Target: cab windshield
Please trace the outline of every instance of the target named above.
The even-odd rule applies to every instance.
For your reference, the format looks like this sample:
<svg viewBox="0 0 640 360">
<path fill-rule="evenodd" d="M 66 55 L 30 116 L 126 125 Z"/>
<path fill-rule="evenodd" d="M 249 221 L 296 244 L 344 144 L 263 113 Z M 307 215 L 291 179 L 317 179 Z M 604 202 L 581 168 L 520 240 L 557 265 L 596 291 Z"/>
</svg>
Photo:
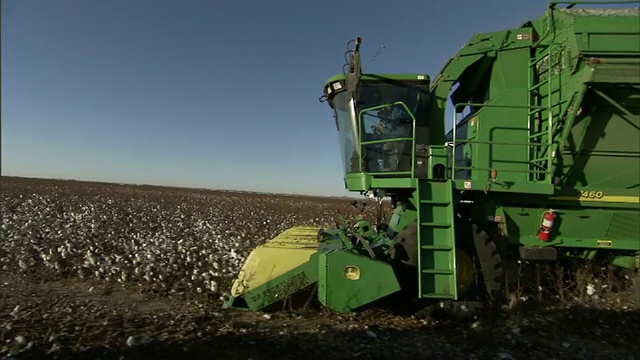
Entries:
<svg viewBox="0 0 640 360">
<path fill-rule="evenodd" d="M 341 155 L 345 173 L 361 172 L 359 157 L 360 159 L 359 144 L 357 130 L 358 129 L 356 112 L 353 100 L 350 96 L 348 91 L 344 91 L 336 94 L 332 101 L 332 106 L 335 112 L 337 128 L 338 128 L 339 140 L 341 151 Z"/>
<path fill-rule="evenodd" d="M 418 84 L 378 83 L 361 82 L 355 94 L 355 102 L 348 91 L 343 91 L 335 95 L 331 101 L 335 114 L 338 130 L 343 164 L 345 173 L 368 172 L 411 171 L 411 164 L 413 127 L 413 119 L 423 115 L 427 99 L 428 90 Z M 389 139 L 398 139 L 390 142 Z"/>
</svg>

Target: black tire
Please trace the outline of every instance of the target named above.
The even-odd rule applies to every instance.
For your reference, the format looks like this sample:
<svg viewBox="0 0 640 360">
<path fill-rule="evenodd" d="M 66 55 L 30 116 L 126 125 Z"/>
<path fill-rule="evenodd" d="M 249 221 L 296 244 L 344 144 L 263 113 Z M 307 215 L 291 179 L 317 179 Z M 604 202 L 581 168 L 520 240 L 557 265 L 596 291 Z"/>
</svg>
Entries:
<svg viewBox="0 0 640 360">
<path fill-rule="evenodd" d="M 477 258 L 480 268 L 483 282 L 489 302 L 495 302 L 500 298 L 503 287 L 504 275 L 502 260 L 495 243 L 488 235 L 475 224 L 471 224 L 465 221 L 456 224 L 458 230 L 459 246 L 470 254 L 474 254 Z M 417 297 L 418 293 L 418 252 L 417 223 L 413 222 L 405 227 L 395 238 L 394 243 L 389 252 L 392 264 L 403 293 Z"/>
<path fill-rule="evenodd" d="M 501 255 L 499 253 L 495 243 L 486 232 L 482 230 L 475 224 L 471 225 L 476 254 L 480 265 L 483 281 L 489 301 L 495 303 L 500 298 L 502 290 L 504 278 L 504 273 Z"/>
<path fill-rule="evenodd" d="M 391 262 L 393 268 L 404 296 L 411 298 L 418 298 L 418 250 L 417 227 L 417 223 L 413 222 L 405 227 L 395 238 L 392 246 L 389 251 Z"/>
<path fill-rule="evenodd" d="M 418 264 L 417 222 L 413 222 L 408 225 L 398 234 L 394 240 L 394 243 L 392 247 L 389 251 L 390 256 L 393 261 L 417 268 Z"/>
<path fill-rule="evenodd" d="M 634 297 L 634 301 L 639 305 L 640 305 L 640 269 L 635 269 L 635 276 L 632 277 L 632 282 L 631 286 L 632 288 L 632 293 Z"/>
</svg>

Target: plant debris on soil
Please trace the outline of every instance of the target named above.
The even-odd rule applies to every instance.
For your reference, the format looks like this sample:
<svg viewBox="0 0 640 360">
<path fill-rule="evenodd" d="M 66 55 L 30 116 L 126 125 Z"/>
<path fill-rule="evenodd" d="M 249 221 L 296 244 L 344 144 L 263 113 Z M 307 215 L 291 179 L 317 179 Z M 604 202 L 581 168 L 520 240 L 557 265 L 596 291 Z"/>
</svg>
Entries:
<svg viewBox="0 0 640 360">
<path fill-rule="evenodd" d="M 356 214 L 348 199 L 127 185 L 2 177 L 0 196 L 0 309 L 0 359 L 182 359 L 297 359 L 301 358 L 348 359 L 640 359 L 640 305 L 632 292 L 625 289 L 611 291 L 609 284 L 592 281 L 576 295 L 545 303 L 535 302 L 535 295 L 519 294 L 503 307 L 475 306 L 471 304 L 438 302 L 415 314 L 401 314 L 379 305 L 355 314 L 339 314 L 323 309 L 284 310 L 266 313 L 221 309 L 220 295 L 229 289 L 230 282 L 251 250 L 289 227 L 299 225 L 333 226 L 342 216 L 351 217 Z M 376 212 L 374 201 L 365 213 L 372 218 Z"/>
</svg>

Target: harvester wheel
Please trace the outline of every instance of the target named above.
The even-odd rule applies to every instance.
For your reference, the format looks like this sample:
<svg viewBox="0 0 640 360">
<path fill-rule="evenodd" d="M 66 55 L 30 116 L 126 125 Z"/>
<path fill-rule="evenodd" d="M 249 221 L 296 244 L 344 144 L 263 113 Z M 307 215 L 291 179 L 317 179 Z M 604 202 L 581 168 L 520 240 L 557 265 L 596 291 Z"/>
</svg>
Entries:
<svg viewBox="0 0 640 360">
<path fill-rule="evenodd" d="M 402 296 L 407 298 L 413 302 L 417 301 L 418 289 L 418 270 L 417 272 L 418 260 L 417 223 L 414 222 L 406 226 L 396 237 L 393 245 L 389 251 L 392 266 L 401 289 Z"/>
<path fill-rule="evenodd" d="M 388 253 L 395 262 L 399 262 L 414 267 L 418 266 L 417 252 L 418 248 L 417 243 L 417 223 L 413 222 L 405 227 L 395 238 L 393 246 Z"/>
<path fill-rule="evenodd" d="M 393 246 L 390 250 L 390 254 L 397 278 L 403 291 L 412 297 L 418 295 L 418 254 L 417 223 L 413 222 L 407 226 L 396 236 Z M 473 248 L 471 244 L 463 243 L 456 248 L 456 260 L 459 272 L 458 275 L 458 289 L 459 293 L 464 295 L 472 288 L 476 275 L 475 265 L 472 258 Z"/>
<path fill-rule="evenodd" d="M 475 247 L 483 278 L 489 301 L 494 302 L 500 297 L 500 293 L 502 288 L 504 272 L 503 271 L 502 260 L 495 243 L 486 232 L 482 230 L 475 224 L 472 225 L 473 238 Z"/>
<path fill-rule="evenodd" d="M 633 276 L 632 281 L 632 292 L 635 299 L 634 299 L 640 307 L 640 269 L 635 269 L 635 276 Z"/>
</svg>

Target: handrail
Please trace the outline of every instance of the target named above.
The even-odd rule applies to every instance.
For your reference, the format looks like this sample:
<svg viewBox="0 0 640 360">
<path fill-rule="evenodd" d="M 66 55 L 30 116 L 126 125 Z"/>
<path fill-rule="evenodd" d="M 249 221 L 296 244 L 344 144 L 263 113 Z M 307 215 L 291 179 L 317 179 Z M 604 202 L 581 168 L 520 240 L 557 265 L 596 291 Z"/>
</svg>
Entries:
<svg viewBox="0 0 640 360">
<path fill-rule="evenodd" d="M 397 138 L 393 138 L 378 140 L 374 140 L 361 142 L 361 145 L 371 145 L 387 143 L 392 142 L 406 141 L 410 141 L 414 139 L 411 137 L 399 137 Z"/>
<path fill-rule="evenodd" d="M 526 142 L 518 143 L 508 142 L 490 141 L 468 140 L 461 140 L 460 143 L 469 144 L 474 144 L 495 145 L 517 146 L 552 146 L 552 144 L 543 144 Z"/>
<path fill-rule="evenodd" d="M 546 51 L 548 55 L 548 61 L 547 74 L 548 72 L 547 81 L 548 89 L 547 100 L 548 118 L 547 131 L 548 143 L 552 145 L 555 134 L 554 131 L 555 122 L 554 124 L 554 108 L 559 106 L 565 101 L 561 101 L 562 79 L 559 71 L 556 77 L 553 70 L 553 61 L 552 57 L 554 48 L 559 48 L 559 58 L 562 62 L 564 58 L 565 45 L 550 43 Z M 554 91 L 553 82 L 554 78 L 558 78 L 558 84 L 557 91 L 560 92 L 559 99 L 555 104 L 552 99 Z M 547 151 L 546 158 L 549 167 L 553 161 L 553 151 Z M 558 116 L 562 115 L 560 112 Z"/>
<path fill-rule="evenodd" d="M 411 172 L 369 172 L 372 174 L 386 174 L 390 175 L 397 174 L 415 174 L 415 163 L 416 141 L 416 123 L 415 116 L 405 103 L 401 101 L 387 104 L 383 104 L 376 106 L 363 109 L 358 114 L 358 130 L 361 155 L 360 160 L 362 169 L 364 164 L 362 162 L 365 152 L 365 146 L 368 145 L 397 142 L 402 141 L 411 141 L 412 144 L 411 149 Z M 363 125 L 362 116 L 365 111 L 372 111 L 396 105 L 399 105 L 403 107 L 412 119 L 412 137 L 402 137 L 378 140 L 366 141 L 362 141 L 363 132 L 362 125 Z"/>
<path fill-rule="evenodd" d="M 500 170 L 500 173 L 530 173 L 528 174 L 535 173 L 543 173 L 548 174 L 551 172 L 548 170 Z M 457 170 L 468 170 L 489 171 L 494 170 L 496 169 L 488 168 L 481 168 L 470 166 L 461 166 L 457 168 L 459 169 Z M 452 170 L 452 174 L 454 174 L 453 172 Z"/>
<path fill-rule="evenodd" d="M 381 171 L 369 172 L 369 171 L 366 173 L 373 175 L 412 175 L 413 173 L 414 172 L 408 171 Z"/>
<path fill-rule="evenodd" d="M 547 133 L 549 143 L 553 140 L 553 114 L 552 93 L 553 87 L 552 87 L 554 71 L 553 70 L 553 43 L 550 43 L 548 49 L 548 92 L 547 98 L 548 102 L 548 135 Z M 550 167 L 552 159 L 551 156 L 551 152 L 548 152 L 548 156 L 547 163 Z M 561 46 L 560 55 L 560 59 L 562 59 L 563 53 L 563 49 Z M 559 80 L 559 87 L 561 83 L 561 79 Z M 561 98 L 561 93 L 558 97 Z"/>
<path fill-rule="evenodd" d="M 557 74 L 554 71 L 557 62 L 553 59 L 558 59 L 559 64 L 564 61 L 565 45 L 551 42 L 547 46 L 540 54 L 529 63 L 529 72 L 528 76 L 529 82 L 529 105 L 533 100 L 535 91 L 545 85 L 547 85 L 546 103 L 545 110 L 547 110 L 546 118 L 547 122 L 547 129 L 540 131 L 531 127 L 536 121 L 534 116 L 540 114 L 540 111 L 533 111 L 529 112 L 529 140 L 538 137 L 544 137 L 546 132 L 547 144 L 537 144 L 531 148 L 530 162 L 533 167 L 540 166 L 541 161 L 545 161 L 551 166 L 555 149 L 554 141 L 555 131 L 561 132 L 562 122 L 554 122 L 554 115 L 561 117 L 563 112 L 561 105 L 568 101 L 562 99 L 561 95 L 562 87 L 562 77 L 560 73 L 565 69 L 561 69 Z M 547 60 L 546 77 L 534 84 L 535 74 L 535 67 L 544 60 Z M 558 101 L 553 101 L 553 95 L 559 92 Z M 560 110 L 556 115 L 555 112 L 559 107 Z M 551 147 L 551 149 L 542 150 L 546 147 Z M 556 51 L 558 56 L 553 56 Z M 557 78 L 557 88 L 555 81 Z M 544 157 L 539 156 L 544 153 Z"/>
<path fill-rule="evenodd" d="M 567 4 L 571 6 L 572 7 L 578 4 L 585 4 L 589 5 L 594 4 L 630 4 L 639 2 L 636 0 L 620 0 L 618 1 L 553 1 L 548 3 L 548 7 L 549 9 L 553 8 L 557 5 L 562 4 Z"/>
<path fill-rule="evenodd" d="M 459 114 L 458 109 L 460 107 L 470 106 L 484 108 L 494 108 L 517 109 L 539 109 L 543 110 L 547 108 L 542 106 L 520 105 L 500 105 L 496 104 L 476 103 L 457 103 L 454 107 L 452 126 L 452 138 L 451 142 L 452 148 L 451 173 L 453 178 L 456 170 L 456 143 L 457 139 L 456 135 L 458 114 Z M 464 140 L 465 143 L 472 143 L 468 140 Z M 527 145 L 523 143 L 522 145 Z"/>
<path fill-rule="evenodd" d="M 452 125 L 453 134 L 452 139 L 455 144 L 456 136 L 456 124 L 458 117 L 458 113 L 457 109 L 462 106 L 462 107 L 469 106 L 487 108 L 491 107 L 495 108 L 516 109 L 537 109 L 544 110 L 548 108 L 542 106 L 520 105 L 503 105 L 480 103 L 459 103 L 454 106 L 454 111 Z"/>
</svg>

